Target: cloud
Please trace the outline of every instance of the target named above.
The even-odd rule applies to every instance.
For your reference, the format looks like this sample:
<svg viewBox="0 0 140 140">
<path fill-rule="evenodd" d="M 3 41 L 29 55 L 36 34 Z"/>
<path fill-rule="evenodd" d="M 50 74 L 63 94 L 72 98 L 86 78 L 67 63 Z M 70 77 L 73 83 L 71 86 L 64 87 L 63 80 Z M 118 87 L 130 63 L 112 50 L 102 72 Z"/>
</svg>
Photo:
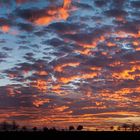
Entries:
<svg viewBox="0 0 140 140">
<path fill-rule="evenodd" d="M 21 9 L 17 10 L 18 15 L 23 18 L 29 21 L 34 23 L 35 25 L 44 26 L 42 25 L 47 25 L 54 21 L 56 21 L 67 20 L 67 19 L 69 16 L 69 7 L 71 4 L 71 0 L 64 0 L 64 2 L 62 6 L 63 7 L 48 7 L 44 9 L 39 9 L 33 10 L 35 9 L 29 9 L 23 10 Z"/>
<path fill-rule="evenodd" d="M 4 2 L 1 10 L 0 21 L 0 46 L 1 44 L 0 54 L 0 121 L 16 119 L 20 124 L 27 125 L 29 121 L 31 125 L 43 126 L 47 124 L 49 126 L 59 126 L 76 125 L 80 123 L 88 127 L 95 126 L 97 122 L 99 125 L 111 125 L 116 124 L 116 120 L 120 123 L 130 119 L 131 123 L 137 119 L 140 115 L 139 110 L 139 98 L 140 56 L 139 40 L 140 34 L 139 13 L 138 9 L 139 1 L 113 0 L 106 1 L 104 0 L 68 0 L 48 1 L 19 0 L 10 2 L 10 5 Z"/>
</svg>

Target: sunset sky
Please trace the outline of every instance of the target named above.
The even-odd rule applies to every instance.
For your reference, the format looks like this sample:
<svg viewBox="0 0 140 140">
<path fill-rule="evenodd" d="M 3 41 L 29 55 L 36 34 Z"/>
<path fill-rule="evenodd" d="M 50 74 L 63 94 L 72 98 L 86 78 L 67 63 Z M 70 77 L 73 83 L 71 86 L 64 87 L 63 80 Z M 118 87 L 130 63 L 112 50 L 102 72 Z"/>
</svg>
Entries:
<svg viewBox="0 0 140 140">
<path fill-rule="evenodd" d="M 15 121 L 22 125 L 43 127 L 43 126 L 63 128 L 72 125 L 76 126 L 80 124 L 84 125 L 88 130 L 94 127 L 107 127 L 113 125 L 118 125 L 124 123 L 133 123 L 140 124 L 140 0 L 0 0 L 0 121 Z"/>
</svg>

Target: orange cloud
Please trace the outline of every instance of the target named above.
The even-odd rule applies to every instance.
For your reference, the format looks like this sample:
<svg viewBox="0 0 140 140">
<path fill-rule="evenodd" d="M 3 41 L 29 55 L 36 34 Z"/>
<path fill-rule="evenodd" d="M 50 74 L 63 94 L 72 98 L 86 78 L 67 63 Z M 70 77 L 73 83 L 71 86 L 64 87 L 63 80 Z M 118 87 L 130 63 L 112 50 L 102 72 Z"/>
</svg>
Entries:
<svg viewBox="0 0 140 140">
<path fill-rule="evenodd" d="M 80 65 L 80 63 L 78 62 L 73 62 L 69 63 L 63 64 L 59 66 L 57 66 L 53 69 L 58 72 L 62 72 L 64 67 L 70 66 L 71 67 L 75 67 Z"/>
<path fill-rule="evenodd" d="M 124 70 L 120 72 L 114 72 L 112 75 L 113 78 L 120 79 L 128 79 L 133 80 L 136 78 L 134 77 L 140 76 L 140 74 L 131 74 L 137 70 L 140 70 L 140 66 L 133 66 L 128 70 Z"/>
<path fill-rule="evenodd" d="M 3 25 L 1 28 L 1 30 L 5 33 L 9 32 L 10 28 L 11 27 L 7 25 Z"/>
<path fill-rule="evenodd" d="M 59 79 L 60 81 L 61 82 L 65 84 L 66 84 L 73 81 L 77 79 L 90 79 L 95 77 L 99 74 L 94 72 L 92 73 L 88 73 L 74 76 L 68 77 L 62 77 Z"/>
<path fill-rule="evenodd" d="M 47 92 L 47 81 L 42 79 L 39 79 L 31 83 L 33 87 L 37 88 L 38 90 L 44 93 Z"/>
<path fill-rule="evenodd" d="M 107 45 L 108 47 L 112 47 L 116 46 L 116 44 L 111 42 L 108 42 Z"/>
<path fill-rule="evenodd" d="M 55 110 L 61 112 L 65 111 L 64 110 L 69 108 L 70 107 L 63 105 L 65 106 L 56 107 Z"/>
<path fill-rule="evenodd" d="M 50 99 L 38 99 L 34 101 L 33 104 L 34 105 L 37 107 L 38 107 L 46 103 L 49 103 L 50 101 Z"/>
<path fill-rule="evenodd" d="M 18 75 L 14 74 L 8 74 L 8 77 L 12 79 L 16 77 Z"/>
<path fill-rule="evenodd" d="M 35 73 L 39 75 L 41 76 L 44 76 L 48 75 L 48 72 L 44 71 L 39 71 Z"/>
<path fill-rule="evenodd" d="M 46 10 L 45 14 L 46 12 L 46 15 L 41 17 L 40 17 L 35 20 L 34 19 L 34 23 L 40 26 L 47 25 L 52 22 L 55 21 L 66 20 L 69 16 L 69 12 L 68 12 L 70 4 L 71 4 L 71 0 L 64 0 L 63 7 L 55 8 L 49 9 L 51 10 Z"/>
<path fill-rule="evenodd" d="M 12 87 L 8 87 L 7 89 L 9 97 L 10 96 L 14 96 L 15 95 L 14 88 Z"/>
<path fill-rule="evenodd" d="M 134 41 L 132 42 L 134 46 L 138 46 L 140 43 L 138 41 Z"/>
<path fill-rule="evenodd" d="M 71 4 L 71 0 L 64 0 L 63 8 L 69 8 L 70 4 Z"/>
<path fill-rule="evenodd" d="M 91 54 L 91 50 L 89 49 L 86 49 L 82 50 L 76 50 L 73 52 L 78 53 L 79 53 L 83 55 L 90 55 Z"/>
</svg>

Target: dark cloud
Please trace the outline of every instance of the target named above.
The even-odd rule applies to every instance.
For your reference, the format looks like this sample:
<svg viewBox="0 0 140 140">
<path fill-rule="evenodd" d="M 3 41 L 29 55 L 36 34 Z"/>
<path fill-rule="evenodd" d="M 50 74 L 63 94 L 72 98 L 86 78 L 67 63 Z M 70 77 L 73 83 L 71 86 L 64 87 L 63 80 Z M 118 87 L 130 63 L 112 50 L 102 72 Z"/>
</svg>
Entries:
<svg viewBox="0 0 140 140">
<path fill-rule="evenodd" d="M 74 24 L 75 23 L 61 22 L 56 22 L 58 23 L 54 23 L 48 26 L 48 28 L 55 29 L 57 32 L 62 33 L 66 33 L 78 31 L 78 29 L 82 28 L 82 25 Z"/>
<path fill-rule="evenodd" d="M 17 27 L 18 25 L 20 29 L 28 32 L 33 32 L 34 28 L 31 24 L 19 23 L 18 23 Z"/>
<path fill-rule="evenodd" d="M 92 5 L 91 5 L 84 3 L 79 3 L 75 2 L 73 5 L 77 7 L 82 9 L 93 10 L 93 9 Z"/>
<path fill-rule="evenodd" d="M 131 3 L 132 7 L 137 8 L 139 8 L 140 6 L 140 1 L 132 1 Z"/>
<path fill-rule="evenodd" d="M 123 17 L 127 16 L 128 13 L 124 10 L 116 9 L 111 9 L 107 11 L 106 10 L 105 14 L 110 17 Z"/>
<path fill-rule="evenodd" d="M 96 5 L 96 6 L 101 7 L 106 5 L 108 1 L 102 0 L 96 0 L 94 1 Z"/>
</svg>

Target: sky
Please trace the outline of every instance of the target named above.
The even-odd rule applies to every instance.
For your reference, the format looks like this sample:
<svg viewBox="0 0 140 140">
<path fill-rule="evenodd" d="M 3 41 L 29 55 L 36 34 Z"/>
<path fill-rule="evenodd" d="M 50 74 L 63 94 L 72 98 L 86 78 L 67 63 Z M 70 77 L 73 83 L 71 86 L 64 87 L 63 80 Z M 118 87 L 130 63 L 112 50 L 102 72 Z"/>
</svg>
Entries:
<svg viewBox="0 0 140 140">
<path fill-rule="evenodd" d="M 140 124 L 140 0 L 0 0 L 0 121 L 15 121 L 22 125 L 43 127 L 43 126 L 63 128 L 73 125 L 76 126 L 82 124 L 87 130 L 97 127 L 107 127 L 113 125 L 119 125 L 125 123 L 133 123 Z"/>
</svg>

